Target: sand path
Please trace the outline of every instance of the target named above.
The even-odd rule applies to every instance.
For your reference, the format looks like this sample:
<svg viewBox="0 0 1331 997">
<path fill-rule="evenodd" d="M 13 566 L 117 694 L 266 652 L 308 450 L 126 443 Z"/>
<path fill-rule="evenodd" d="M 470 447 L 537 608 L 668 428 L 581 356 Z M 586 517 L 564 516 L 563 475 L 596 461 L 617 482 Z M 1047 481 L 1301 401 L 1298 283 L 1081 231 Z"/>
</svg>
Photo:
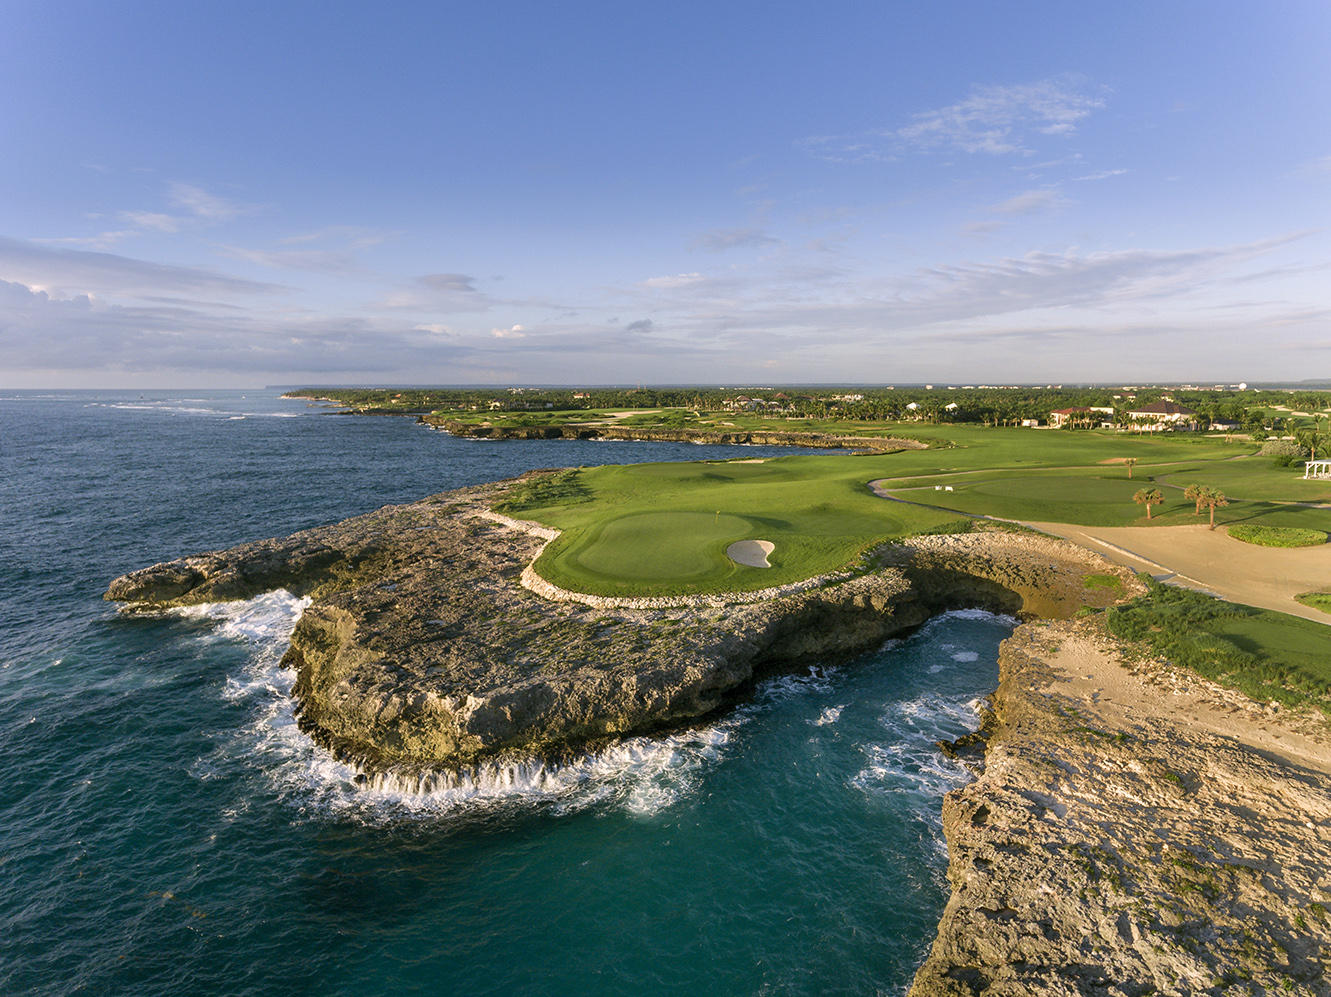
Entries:
<svg viewBox="0 0 1331 997">
<path fill-rule="evenodd" d="M 1103 555 L 1116 563 L 1150 573 L 1159 579 L 1205 590 L 1229 600 L 1282 612 L 1331 626 L 1331 615 L 1293 601 L 1295 594 L 1331 588 L 1331 544 L 1305 548 L 1269 548 L 1234 540 L 1220 529 L 1211 532 L 1206 525 L 1160 527 L 1096 527 L 1044 522 L 1025 522 L 1027 526 L 1068 539 Z"/>
</svg>

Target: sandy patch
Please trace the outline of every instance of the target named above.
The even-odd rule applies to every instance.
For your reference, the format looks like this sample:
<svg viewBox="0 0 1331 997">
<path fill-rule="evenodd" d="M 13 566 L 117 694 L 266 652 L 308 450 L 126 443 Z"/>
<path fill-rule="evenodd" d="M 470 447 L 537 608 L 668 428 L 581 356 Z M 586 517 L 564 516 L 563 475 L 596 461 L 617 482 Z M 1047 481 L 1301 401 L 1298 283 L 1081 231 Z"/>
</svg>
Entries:
<svg viewBox="0 0 1331 997">
<path fill-rule="evenodd" d="M 727 556 L 736 563 L 741 565 L 758 568 L 770 568 L 771 565 L 766 557 L 774 551 L 774 543 L 763 540 L 745 540 L 732 543 L 726 549 Z"/>
<path fill-rule="evenodd" d="M 1205 525 L 1166 527 L 1092 527 L 1053 523 L 1030 522 L 1025 525 L 1069 539 L 1135 570 L 1148 572 L 1162 580 L 1202 589 L 1229 600 L 1269 609 L 1331 625 L 1331 615 L 1295 602 L 1294 595 L 1326 588 L 1331 576 L 1331 544 L 1304 548 L 1267 548 L 1234 540 L 1221 530 L 1212 531 Z"/>
<path fill-rule="evenodd" d="M 744 464 L 762 464 L 766 462 L 766 458 L 749 458 L 745 459 L 737 459 L 729 461 L 727 463 Z"/>
<path fill-rule="evenodd" d="M 1049 690 L 1069 695 L 1121 728 L 1139 731 L 1143 737 L 1162 737 L 1161 720 L 1167 718 L 1193 731 L 1201 729 L 1292 765 L 1331 775 L 1331 736 L 1325 723 L 1312 715 L 1255 702 L 1236 690 L 1226 689 L 1192 673 L 1159 665 L 1125 666 L 1113 651 L 1085 633 L 1064 636 L 1058 650 L 1046 660 L 1062 675 Z"/>
</svg>

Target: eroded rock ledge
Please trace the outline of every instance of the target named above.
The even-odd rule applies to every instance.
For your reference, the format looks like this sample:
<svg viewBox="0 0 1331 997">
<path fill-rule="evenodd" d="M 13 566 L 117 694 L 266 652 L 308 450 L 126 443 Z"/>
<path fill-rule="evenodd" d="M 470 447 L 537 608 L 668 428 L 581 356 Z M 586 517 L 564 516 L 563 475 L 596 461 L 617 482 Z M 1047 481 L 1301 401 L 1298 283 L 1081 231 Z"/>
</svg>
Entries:
<svg viewBox="0 0 1331 997">
<path fill-rule="evenodd" d="M 1125 661 L 1124 652 L 1095 619 L 1023 625 L 1003 644 L 982 775 L 944 801 L 952 893 L 929 957 L 915 979 L 911 997 L 978 995 L 1331 994 L 1331 752 L 1324 723 L 1295 718 L 1157 662 Z"/>
<path fill-rule="evenodd" d="M 695 721 L 741 697 L 757 677 L 806 662 L 864 651 L 948 608 L 980 606 L 1011 613 L 1068 615 L 1084 605 L 1112 601 L 1112 593 L 1083 584 L 1087 572 L 1114 572 L 1131 588 L 1133 576 L 1066 542 L 1033 536 L 996 533 L 924 538 L 888 549 L 872 571 L 832 584 L 763 601 L 640 608 L 597 606 L 544 598 L 519 585 L 520 576 L 547 539 L 486 516 L 489 508 L 514 482 L 502 482 L 442 494 L 313 530 L 152 566 L 114 580 L 106 598 L 145 607 L 245 598 L 280 586 L 314 599 L 295 628 L 286 662 L 297 670 L 294 688 L 300 726 L 317 742 L 368 773 L 405 777 L 533 758 L 557 761 L 623 735 L 648 732 Z"/>
</svg>

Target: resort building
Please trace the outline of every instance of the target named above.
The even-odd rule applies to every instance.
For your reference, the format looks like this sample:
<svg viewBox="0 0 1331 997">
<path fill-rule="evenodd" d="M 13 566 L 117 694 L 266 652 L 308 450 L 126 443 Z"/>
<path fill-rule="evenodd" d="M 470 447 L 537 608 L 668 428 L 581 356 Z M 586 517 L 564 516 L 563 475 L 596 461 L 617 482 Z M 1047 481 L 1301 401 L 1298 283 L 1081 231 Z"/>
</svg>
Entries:
<svg viewBox="0 0 1331 997">
<path fill-rule="evenodd" d="M 1052 411 L 1050 415 L 1049 423 L 1051 427 L 1071 426 L 1076 427 L 1090 427 L 1098 424 L 1102 426 L 1112 426 L 1114 411 L 1111 407 L 1098 407 L 1076 406 Z"/>
<path fill-rule="evenodd" d="M 1141 431 L 1162 431 L 1178 429 L 1196 429 L 1196 411 L 1171 401 L 1163 400 L 1134 408 L 1127 413 L 1128 420 L 1134 429 Z"/>
</svg>

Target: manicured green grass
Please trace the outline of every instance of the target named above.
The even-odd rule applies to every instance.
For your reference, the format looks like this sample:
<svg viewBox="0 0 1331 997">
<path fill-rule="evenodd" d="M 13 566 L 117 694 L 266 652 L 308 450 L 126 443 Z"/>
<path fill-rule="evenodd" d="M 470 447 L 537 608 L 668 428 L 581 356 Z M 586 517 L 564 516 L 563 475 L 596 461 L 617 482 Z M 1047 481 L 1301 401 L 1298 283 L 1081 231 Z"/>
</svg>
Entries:
<svg viewBox="0 0 1331 997">
<path fill-rule="evenodd" d="M 889 538 L 956 527 L 956 514 L 883 502 L 864 485 L 891 457 L 789 457 L 761 464 L 723 463 L 673 463 L 583 468 L 561 487 L 575 487 L 584 500 L 526 507 L 523 515 L 565 531 L 538 560 L 537 569 L 550 582 L 576 590 L 609 595 L 691 593 L 762 588 L 842 569 L 871 547 Z M 763 539 L 775 543 L 768 570 L 735 565 L 723 553 L 729 544 L 740 539 Z"/>
<path fill-rule="evenodd" d="M 1204 472 L 1195 465 L 1159 478 L 1160 483 L 1183 487 L 1196 483 L 1217 487 L 1229 495 L 1238 495 L 1250 500 L 1262 500 L 1331 503 L 1331 480 L 1304 480 L 1302 465 L 1280 468 L 1275 467 L 1270 457 L 1244 456 L 1233 460 L 1206 463 Z"/>
<path fill-rule="evenodd" d="M 1156 483 L 1184 479 L 1208 484 L 1212 469 L 1225 461 L 1195 462 L 1137 466 L 1132 480 L 1123 471 L 1101 467 L 1065 469 L 996 469 L 991 471 L 898 478 L 882 485 L 894 497 L 971 514 L 1030 521 L 1059 522 L 1090 526 L 1168 526 L 1209 522 L 1206 509 L 1198 518 L 1195 503 L 1184 499 L 1181 487 L 1163 487 L 1165 503 L 1154 508 L 1148 521 L 1143 508 L 1132 500 L 1136 490 Z M 1251 501 L 1231 491 L 1229 506 L 1217 510 L 1216 523 L 1259 523 L 1265 526 L 1331 530 L 1331 510 L 1273 501 Z M 951 485 L 953 491 L 937 490 Z"/>
<path fill-rule="evenodd" d="M 580 469 L 519 488 L 501 510 L 563 529 L 564 533 L 541 557 L 537 570 L 552 582 L 578 591 L 615 595 L 692 593 L 763 588 L 849 567 L 868 549 L 885 540 L 916 533 L 955 529 L 962 515 L 1105 526 L 1148 525 L 1144 509 L 1131 498 L 1140 487 L 1160 486 L 1167 501 L 1154 509 L 1149 525 L 1197 524 L 1195 508 L 1169 480 L 1210 483 L 1212 473 L 1254 448 L 1189 434 L 1132 435 L 906 423 L 872 426 L 870 430 L 950 439 L 954 446 L 889 454 L 796 456 L 755 463 L 730 462 L 653 464 Z M 1216 521 L 1331 530 L 1331 511 L 1269 500 L 1249 501 L 1239 492 Z M 740 567 L 724 556 L 725 546 L 740 539 L 766 539 L 776 544 L 769 569 Z M 873 496 L 866 484 L 881 478 L 898 503 Z M 790 430 L 803 420 L 733 419 L 737 422 L 762 422 Z M 1121 459 L 1136 457 L 1132 478 Z"/>
<path fill-rule="evenodd" d="M 1109 630 L 1125 640 L 1140 643 L 1177 665 L 1189 668 L 1210 679 L 1235 688 L 1258 700 L 1273 700 L 1287 704 L 1312 704 L 1326 710 L 1331 708 L 1331 632 L 1326 625 L 1272 611 L 1227 602 L 1185 589 L 1149 582 L 1149 593 L 1127 604 L 1107 611 Z"/>
<path fill-rule="evenodd" d="M 1229 536 L 1247 543 L 1265 546 L 1287 548 L 1317 546 L 1327 543 L 1327 533 L 1319 530 L 1269 526 L 1244 523 L 1231 526 L 1228 530 Z"/>
<path fill-rule="evenodd" d="M 1331 592 L 1311 592 L 1298 595 L 1295 597 L 1298 602 L 1321 611 L 1331 614 Z"/>
</svg>

